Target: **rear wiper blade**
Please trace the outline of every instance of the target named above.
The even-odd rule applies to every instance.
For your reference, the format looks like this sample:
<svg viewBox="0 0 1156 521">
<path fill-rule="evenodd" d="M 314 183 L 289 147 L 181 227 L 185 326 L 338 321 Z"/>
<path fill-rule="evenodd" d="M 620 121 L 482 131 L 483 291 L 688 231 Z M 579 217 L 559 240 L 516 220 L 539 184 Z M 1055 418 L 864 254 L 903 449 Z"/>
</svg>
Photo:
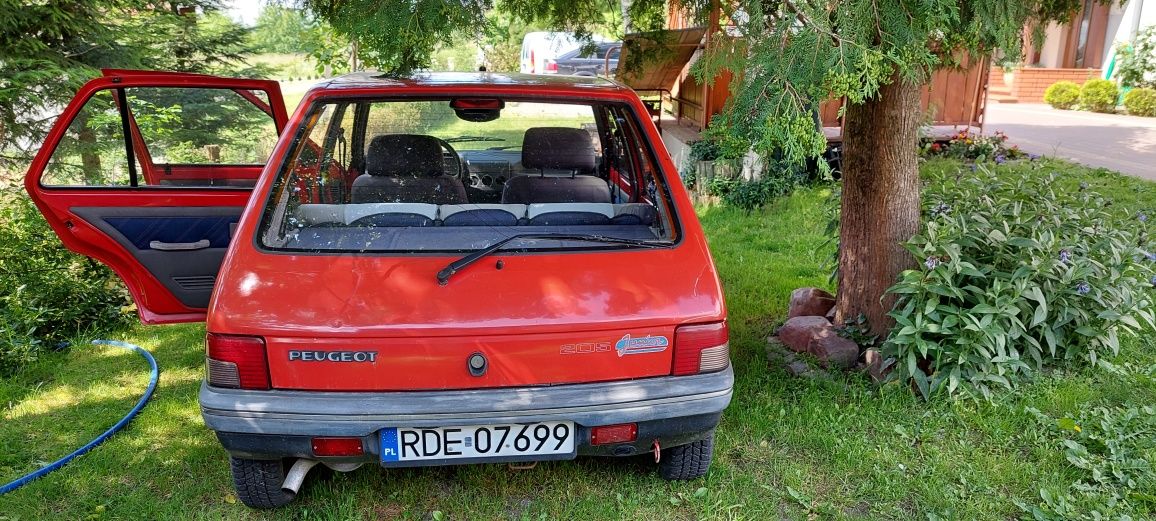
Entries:
<svg viewBox="0 0 1156 521">
<path fill-rule="evenodd" d="M 512 235 L 471 253 L 450 263 L 436 274 L 439 285 L 446 285 L 453 275 L 484 257 L 497 251 L 510 242 L 520 239 L 530 238 L 580 241 L 630 245 L 649 247 L 658 247 L 671 246 L 670 242 L 620 238 L 599 235 L 587 234 L 543 233 L 523 233 Z"/>
</svg>

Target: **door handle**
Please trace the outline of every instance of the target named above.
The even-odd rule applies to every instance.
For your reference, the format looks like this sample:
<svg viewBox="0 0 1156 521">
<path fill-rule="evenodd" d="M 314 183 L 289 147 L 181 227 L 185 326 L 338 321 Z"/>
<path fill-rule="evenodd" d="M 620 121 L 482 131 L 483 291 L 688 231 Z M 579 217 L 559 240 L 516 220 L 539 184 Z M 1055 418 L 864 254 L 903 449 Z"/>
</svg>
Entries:
<svg viewBox="0 0 1156 521">
<path fill-rule="evenodd" d="M 177 243 L 164 242 L 154 240 L 149 243 L 150 249 L 165 251 L 187 251 L 204 249 L 209 248 L 211 244 L 208 239 L 203 239 L 195 242 Z"/>
</svg>

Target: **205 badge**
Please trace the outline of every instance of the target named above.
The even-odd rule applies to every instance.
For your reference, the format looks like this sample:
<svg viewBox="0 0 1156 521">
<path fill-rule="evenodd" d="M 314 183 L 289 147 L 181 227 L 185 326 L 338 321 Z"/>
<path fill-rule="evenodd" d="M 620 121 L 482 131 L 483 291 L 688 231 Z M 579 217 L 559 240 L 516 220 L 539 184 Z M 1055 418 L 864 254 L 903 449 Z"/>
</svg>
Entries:
<svg viewBox="0 0 1156 521">
<path fill-rule="evenodd" d="M 633 338 L 630 334 L 626 334 L 621 339 L 616 342 L 615 347 L 619 357 L 636 354 L 655 353 L 665 351 L 670 344 L 666 336 L 649 336 L 638 338 Z"/>
</svg>

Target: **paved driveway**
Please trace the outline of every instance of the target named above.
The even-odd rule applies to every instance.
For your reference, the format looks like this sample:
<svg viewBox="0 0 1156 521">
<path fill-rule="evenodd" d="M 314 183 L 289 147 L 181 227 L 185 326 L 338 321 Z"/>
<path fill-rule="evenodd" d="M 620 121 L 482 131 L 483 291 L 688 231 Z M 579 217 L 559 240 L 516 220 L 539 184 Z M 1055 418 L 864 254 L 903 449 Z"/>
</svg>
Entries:
<svg viewBox="0 0 1156 521">
<path fill-rule="evenodd" d="M 1078 111 L 1062 111 L 1040 104 L 1010 104 L 989 102 L 985 116 L 985 132 L 1004 131 L 1009 137 L 1010 142 L 1029 152 L 1068 159 L 1093 167 L 1103 167 L 1156 181 L 1156 119 L 1119 115 L 1109 115 Z"/>
</svg>

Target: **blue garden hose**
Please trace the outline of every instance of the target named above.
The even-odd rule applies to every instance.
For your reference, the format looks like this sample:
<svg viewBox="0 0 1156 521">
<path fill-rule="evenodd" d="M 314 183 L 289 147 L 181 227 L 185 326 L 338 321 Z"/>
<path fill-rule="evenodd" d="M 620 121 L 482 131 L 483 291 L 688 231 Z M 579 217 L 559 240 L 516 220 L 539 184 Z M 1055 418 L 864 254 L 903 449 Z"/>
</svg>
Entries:
<svg viewBox="0 0 1156 521">
<path fill-rule="evenodd" d="M 118 422 L 90 442 L 64 457 L 50 464 L 0 487 L 0 495 L 10 492 L 30 482 L 62 467 L 75 458 L 86 453 L 107 439 L 126 425 L 139 413 L 151 398 L 158 383 L 159 371 L 156 361 L 148 351 L 136 345 L 120 341 L 106 340 L 93 340 L 91 344 L 115 346 L 133 350 L 146 359 L 151 368 L 149 384 L 144 393 L 133 408 Z"/>
</svg>

